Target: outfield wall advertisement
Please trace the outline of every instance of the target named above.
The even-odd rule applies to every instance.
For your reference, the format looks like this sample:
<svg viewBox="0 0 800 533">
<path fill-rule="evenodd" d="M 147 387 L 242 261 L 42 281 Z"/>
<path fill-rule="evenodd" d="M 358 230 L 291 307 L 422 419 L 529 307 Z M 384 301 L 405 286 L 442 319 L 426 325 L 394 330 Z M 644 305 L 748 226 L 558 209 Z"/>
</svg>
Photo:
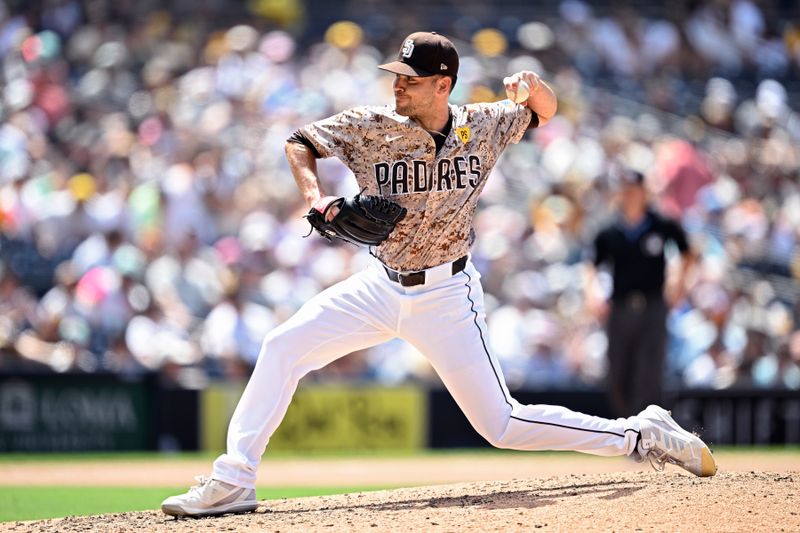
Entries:
<svg viewBox="0 0 800 533">
<path fill-rule="evenodd" d="M 427 441 L 426 430 L 428 426 L 426 392 L 416 387 L 340 386 L 310 386 L 300 388 L 294 397 L 285 418 L 268 445 L 271 450 L 315 451 L 362 450 L 411 450 L 423 448 Z M 224 450 L 226 427 L 241 392 L 242 387 L 212 386 L 204 392 L 201 402 L 202 410 L 201 420 L 203 448 L 207 450 Z"/>
<path fill-rule="evenodd" d="M 153 374 L 132 382 L 113 375 L 62 374 L 0 375 L 0 452 L 59 452 L 145 450 L 186 451 L 199 449 L 216 452 L 224 450 L 228 423 L 245 385 L 219 382 L 199 391 L 170 387 Z M 489 446 L 473 429 L 446 390 L 410 386 L 394 387 L 309 384 L 298 389 L 285 417 L 269 445 L 270 450 L 313 451 L 404 450 Z M 687 428 L 700 430 L 707 439 L 716 444 L 751 445 L 800 444 L 800 391 L 739 389 L 720 391 L 691 390 L 673 393 L 667 403 L 676 419 Z M 522 403 L 559 405 L 597 416 L 610 416 L 602 390 L 584 391 L 514 391 L 515 397 Z"/>
<path fill-rule="evenodd" d="M 800 390 L 731 389 L 727 390 L 695 390 L 669 391 L 670 399 L 665 402 L 665 406 L 670 408 L 676 420 L 686 428 L 700 432 L 707 441 L 717 445 L 773 445 L 800 444 Z M 427 445 L 433 448 L 484 447 L 490 445 L 473 429 L 452 398 L 446 390 L 430 390 L 429 397 L 430 422 Z M 573 410 L 602 417 L 611 417 L 605 392 L 597 390 L 573 391 L 519 391 L 514 391 L 514 396 L 520 403 L 561 405 Z"/>
<path fill-rule="evenodd" d="M 101 376 L 37 375 L 26 377 L 0 376 L 0 452 L 138 450 L 152 448 L 154 431 L 146 382 L 127 383 Z"/>
</svg>

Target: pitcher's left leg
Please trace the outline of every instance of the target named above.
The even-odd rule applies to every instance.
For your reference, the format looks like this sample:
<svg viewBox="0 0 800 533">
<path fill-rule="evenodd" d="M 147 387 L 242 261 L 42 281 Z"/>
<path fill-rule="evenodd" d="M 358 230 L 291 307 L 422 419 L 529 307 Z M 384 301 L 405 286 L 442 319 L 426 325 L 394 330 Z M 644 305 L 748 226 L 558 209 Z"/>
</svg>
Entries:
<svg viewBox="0 0 800 533">
<path fill-rule="evenodd" d="M 488 349 L 483 304 L 483 293 L 479 281 L 479 273 L 469 264 L 463 272 L 417 296 L 411 314 L 403 320 L 399 334 L 415 346 L 427 357 L 474 428 L 494 446 L 522 450 L 570 450 L 609 456 L 630 454 L 635 450 L 639 428 L 637 418 L 612 420 L 583 414 L 559 406 L 543 405 L 522 405 L 511 397 L 498 362 Z"/>
</svg>

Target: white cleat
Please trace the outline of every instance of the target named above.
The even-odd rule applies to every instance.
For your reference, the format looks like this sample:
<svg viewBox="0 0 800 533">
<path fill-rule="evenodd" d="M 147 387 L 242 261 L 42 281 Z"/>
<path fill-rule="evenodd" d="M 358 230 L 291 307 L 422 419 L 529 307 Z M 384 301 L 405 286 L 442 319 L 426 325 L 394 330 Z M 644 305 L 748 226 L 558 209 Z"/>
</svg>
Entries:
<svg viewBox="0 0 800 533">
<path fill-rule="evenodd" d="M 191 487 L 187 493 L 167 498 L 161 505 L 161 509 L 165 514 L 178 517 L 198 517 L 218 515 L 229 513 L 241 513 L 253 511 L 258 507 L 254 489 L 249 489 L 206 477 L 200 476 L 195 478 L 199 481 L 198 485 Z"/>
<path fill-rule="evenodd" d="M 656 405 L 650 405 L 639 414 L 641 437 L 636 449 L 642 460 L 646 457 L 657 471 L 663 471 L 666 463 L 674 464 L 681 467 L 697 476 L 706 477 L 714 476 L 717 471 L 717 465 L 707 445 L 697 436 L 681 428 L 674 420 L 668 411 Z"/>
</svg>

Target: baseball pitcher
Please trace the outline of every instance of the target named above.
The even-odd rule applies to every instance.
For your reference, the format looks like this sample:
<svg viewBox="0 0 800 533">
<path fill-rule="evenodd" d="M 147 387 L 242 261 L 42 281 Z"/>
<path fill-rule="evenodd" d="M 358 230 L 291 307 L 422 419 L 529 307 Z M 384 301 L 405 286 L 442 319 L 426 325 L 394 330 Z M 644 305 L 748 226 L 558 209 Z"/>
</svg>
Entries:
<svg viewBox="0 0 800 533">
<path fill-rule="evenodd" d="M 202 516 L 255 510 L 256 471 L 268 442 L 284 416 L 301 377 L 345 355 L 399 337 L 412 344 L 425 355 L 474 428 L 494 446 L 519 450 L 571 450 L 606 456 L 628 455 L 640 460 L 647 458 L 659 470 L 671 462 L 699 476 L 713 476 L 717 468 L 708 447 L 698 438 L 679 427 L 666 410 L 652 405 L 637 415 L 613 420 L 585 415 L 557 406 L 520 404 L 510 395 L 497 359 L 489 352 L 480 274 L 469 259 L 474 236 L 472 222 L 479 195 L 504 148 L 520 141 L 528 130 L 546 124 L 557 111 L 556 96 L 534 71 L 517 72 L 503 81 L 510 96 L 529 91 L 528 98 L 455 106 L 447 102 L 457 78 L 460 58 L 452 42 L 437 33 L 417 32 L 404 39 L 396 60 L 379 68 L 394 74 L 394 102 L 387 106 L 354 108 L 300 128 L 286 142 L 286 156 L 298 186 L 309 207 L 308 221 L 323 235 L 368 245 L 375 259 L 368 268 L 320 293 L 265 338 L 256 367 L 229 424 L 226 452 L 214 462 L 212 474 L 183 495 L 170 497 L 161 504 L 166 515 Z M 324 196 L 317 178 L 316 158 L 339 157 L 353 172 L 361 192 L 355 199 Z"/>
</svg>

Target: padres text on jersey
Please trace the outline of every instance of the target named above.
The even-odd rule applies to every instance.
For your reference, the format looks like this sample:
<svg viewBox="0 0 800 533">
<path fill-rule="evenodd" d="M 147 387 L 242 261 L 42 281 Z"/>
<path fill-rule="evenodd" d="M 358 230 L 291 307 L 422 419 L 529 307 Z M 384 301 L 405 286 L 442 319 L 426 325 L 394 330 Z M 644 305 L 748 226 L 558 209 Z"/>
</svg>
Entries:
<svg viewBox="0 0 800 533">
<path fill-rule="evenodd" d="M 314 145 L 322 157 L 337 157 L 353 171 L 359 187 L 366 194 L 379 194 L 390 198 L 407 209 L 409 213 L 385 242 L 378 247 L 376 255 L 387 265 L 398 270 L 419 270 L 450 261 L 469 253 L 472 216 L 480 193 L 496 161 L 507 145 L 521 140 L 531 120 L 531 111 L 526 107 L 503 101 L 449 107 L 453 122 L 450 132 L 438 154 L 432 136 L 410 118 L 396 114 L 392 105 L 358 107 L 306 126 L 301 131 Z"/>
</svg>

